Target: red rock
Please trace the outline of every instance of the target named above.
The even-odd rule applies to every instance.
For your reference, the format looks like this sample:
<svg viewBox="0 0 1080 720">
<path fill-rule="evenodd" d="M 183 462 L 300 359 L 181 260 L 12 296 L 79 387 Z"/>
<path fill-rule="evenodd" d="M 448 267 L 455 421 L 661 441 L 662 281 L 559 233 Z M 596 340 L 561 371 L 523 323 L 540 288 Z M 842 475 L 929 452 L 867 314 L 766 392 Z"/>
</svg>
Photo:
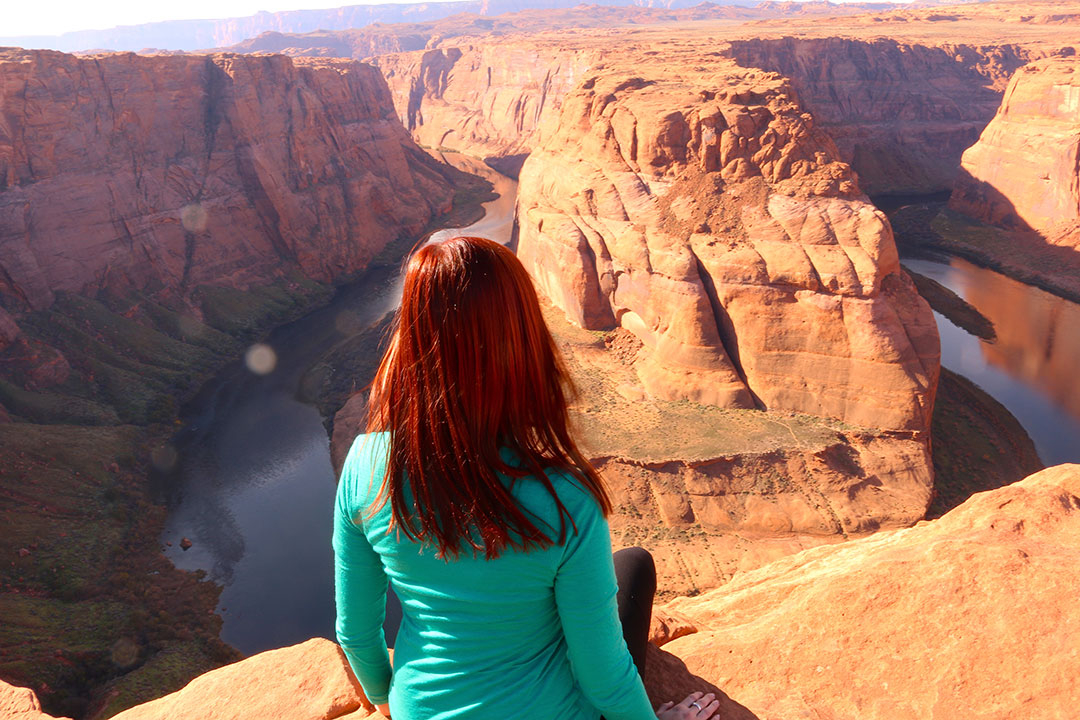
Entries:
<svg viewBox="0 0 1080 720">
<path fill-rule="evenodd" d="M 286 717 L 290 720 L 326 720 L 345 716 L 360 710 L 358 717 L 366 717 L 372 709 L 348 667 L 343 654 L 335 643 L 317 638 L 298 645 L 265 652 L 197 677 L 179 691 L 115 715 L 116 720 L 158 720 L 166 718 L 204 718 L 216 720 L 261 720 Z"/>
<path fill-rule="evenodd" d="M 13 686 L 0 679 L 0 716 L 6 720 L 67 720 L 62 718 L 56 718 L 43 712 L 35 694 L 31 689 Z"/>
<path fill-rule="evenodd" d="M 1080 566 L 1080 465 L 1065 465 L 1047 469 L 1013 485 L 976 495 L 940 519 L 838 545 L 815 548 L 738 576 L 721 589 L 670 603 L 666 608 L 687 615 L 699 632 L 669 642 L 663 650 L 685 664 L 684 676 L 696 675 L 716 685 L 759 718 L 858 717 L 867 720 L 904 717 L 975 717 L 997 720 L 1073 718 L 1080 703 L 1080 654 L 1080 607 L 1075 603 Z"/>
<path fill-rule="evenodd" d="M 193 544 L 189 538 L 185 537 L 181 539 L 179 544 L 180 548 L 185 551 L 191 548 Z"/>
<path fill-rule="evenodd" d="M 334 282 L 362 268 L 390 239 L 417 232 L 434 214 L 447 207 L 453 194 L 437 163 L 419 150 L 394 120 L 387 86 L 375 69 L 357 62 L 297 60 L 276 56 L 141 56 L 122 54 L 79 58 L 51 51 L 0 50 L 0 95 L 8 125 L 0 147 L 0 292 L 30 308 L 47 308 L 58 289 L 90 294 L 103 287 L 187 290 L 206 283 L 242 287 L 276 278 L 292 268 L 320 281 Z"/>
<path fill-rule="evenodd" d="M 592 76 L 565 99 L 561 112 L 544 126 L 542 144 L 532 152 L 522 171 L 518 197 L 519 253 L 541 290 L 576 323 L 594 330 L 623 326 L 645 343 L 636 367 L 646 389 L 655 396 L 746 408 L 753 404 L 839 418 L 861 426 L 921 432 L 928 429 L 939 365 L 938 339 L 932 313 L 900 270 L 889 224 L 859 193 L 851 168 L 838 161 L 835 147 L 796 102 L 789 86 L 775 76 L 716 61 L 706 71 L 668 52 L 662 59 L 638 58 L 632 71 L 611 67 Z"/>
<path fill-rule="evenodd" d="M 1080 150 L 1080 58 L 1060 57 L 1036 61 L 1020 68 L 1012 78 L 997 114 L 974 145 L 963 154 L 962 170 L 949 203 L 951 207 L 979 219 L 1005 227 L 1036 231 L 1069 246 L 1080 245 L 1080 233 L 1065 232 L 1080 222 Z"/>
<path fill-rule="evenodd" d="M 955 180 L 961 156 L 995 114 L 1009 76 L 1027 61 L 1045 55 L 1048 50 L 1017 44 L 961 44 L 921 36 L 917 42 L 891 38 L 807 37 L 732 39 L 730 53 L 741 65 L 775 71 L 789 77 L 803 104 L 835 141 L 841 158 L 857 171 L 861 188 L 868 193 L 926 193 L 949 188 Z"/>
</svg>

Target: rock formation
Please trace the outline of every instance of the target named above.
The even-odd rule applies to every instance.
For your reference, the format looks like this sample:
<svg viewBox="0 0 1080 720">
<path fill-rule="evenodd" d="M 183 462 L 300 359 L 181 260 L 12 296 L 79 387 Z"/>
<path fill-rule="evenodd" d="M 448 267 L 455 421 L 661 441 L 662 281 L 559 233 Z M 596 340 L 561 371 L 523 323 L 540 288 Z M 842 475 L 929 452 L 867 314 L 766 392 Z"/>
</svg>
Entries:
<svg viewBox="0 0 1080 720">
<path fill-rule="evenodd" d="M 62 718 L 58 719 L 43 712 L 40 703 L 31 689 L 13 686 L 0 679 L 0 716 L 8 720 L 67 720 Z"/>
<path fill-rule="evenodd" d="M 775 71 L 789 77 L 802 103 L 836 142 L 841 158 L 857 171 L 861 187 L 868 193 L 923 193 L 948 189 L 956 176 L 961 154 L 969 147 L 994 115 L 1009 75 L 1032 57 L 1034 51 L 1024 46 L 1004 43 L 989 46 L 916 44 L 892 39 L 789 38 L 734 40 L 730 42 L 731 54 L 741 65 Z"/>
<path fill-rule="evenodd" d="M 393 94 L 395 106 L 403 124 L 420 144 L 432 147 L 447 147 L 484 158 L 509 158 L 498 169 L 508 169 L 513 176 L 534 143 L 533 137 L 543 117 L 558 110 L 560 102 L 587 70 L 604 56 L 604 50 L 564 48 L 554 45 L 539 47 L 529 44 L 495 44 L 484 42 L 376 57 L 372 60 L 384 74 Z"/>
<path fill-rule="evenodd" d="M 917 432 L 927 429 L 938 368 L 938 340 L 932 314 L 900 269 L 888 222 L 861 196 L 850 168 L 837 160 L 836 148 L 795 100 L 787 83 L 772 74 L 738 69 L 730 60 L 671 71 L 642 57 L 634 71 L 595 73 L 564 101 L 561 114 L 545 126 L 544 140 L 524 164 L 519 191 L 519 254 L 543 292 L 575 322 L 594 331 L 623 327 L 636 335 L 648 350 L 637 369 L 647 391 L 655 396 L 737 407 L 762 406 L 833 417 L 868 427 Z"/>
<path fill-rule="evenodd" d="M 1034 230 L 1052 243 L 1080 250 L 1080 61 L 1075 56 L 1039 60 L 1020 68 L 1010 81 L 998 112 L 979 138 L 963 155 L 963 172 L 957 181 L 950 203 L 950 207 L 988 223 L 1019 230 Z"/>
<path fill-rule="evenodd" d="M 46 308 L 59 290 L 88 294 L 107 286 L 184 292 L 203 283 L 244 287 L 281 276 L 290 269 L 327 283 L 361 270 L 390 239 L 417 232 L 435 214 L 449 207 L 453 193 L 435 162 L 420 151 L 395 122 L 386 86 L 374 68 L 357 63 L 220 55 L 211 57 L 115 55 L 83 58 L 43 51 L 6 50 L 0 53 L 0 292 L 7 307 Z"/>
<path fill-rule="evenodd" d="M 680 613 L 699 631 L 670 641 L 658 655 L 675 656 L 691 674 L 716 685 L 759 718 L 825 717 L 894 718 L 900 717 L 1070 718 L 1080 700 L 1075 678 L 1080 674 L 1080 613 L 1074 599 L 1080 587 L 1080 465 L 1050 468 L 1008 487 L 976 495 L 941 519 L 835 546 L 812 549 L 739 576 L 720 590 L 672 602 L 667 609 Z"/>
</svg>

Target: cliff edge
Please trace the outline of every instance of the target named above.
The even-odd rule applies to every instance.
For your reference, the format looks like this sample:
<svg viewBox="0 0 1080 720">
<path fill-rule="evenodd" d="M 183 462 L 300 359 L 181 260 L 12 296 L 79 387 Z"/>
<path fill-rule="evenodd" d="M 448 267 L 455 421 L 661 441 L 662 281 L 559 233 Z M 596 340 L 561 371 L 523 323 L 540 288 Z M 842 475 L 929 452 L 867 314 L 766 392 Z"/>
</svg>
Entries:
<svg viewBox="0 0 1080 720">
<path fill-rule="evenodd" d="M 814 548 L 738 576 L 726 586 L 697 597 L 678 599 L 655 611 L 646 684 L 655 705 L 697 689 L 716 689 L 726 720 L 856 717 L 872 720 L 902 717 L 1061 720 L 1073 717 L 1080 698 L 1075 679 L 1080 673 L 1080 611 L 1075 602 L 1080 566 L 1080 465 L 1063 465 L 1044 470 L 1008 487 L 976 495 L 940 519 L 835 546 Z M 315 639 L 297 646 L 267 652 L 198 677 L 180 691 L 121 713 L 117 720 L 193 717 L 239 720 L 287 717 L 291 720 L 367 719 L 377 717 L 353 680 L 339 649 L 327 640 Z M 0 708 L 19 720 L 47 720 L 29 691 L 0 683 Z"/>
</svg>

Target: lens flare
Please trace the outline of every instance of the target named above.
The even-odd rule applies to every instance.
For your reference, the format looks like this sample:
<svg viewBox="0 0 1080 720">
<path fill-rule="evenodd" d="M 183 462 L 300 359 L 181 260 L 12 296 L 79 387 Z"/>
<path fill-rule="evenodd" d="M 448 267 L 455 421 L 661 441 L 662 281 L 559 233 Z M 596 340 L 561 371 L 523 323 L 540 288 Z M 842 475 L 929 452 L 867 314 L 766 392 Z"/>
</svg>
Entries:
<svg viewBox="0 0 1080 720">
<path fill-rule="evenodd" d="M 248 369 L 252 372 L 259 375 L 266 375 L 272 372 L 276 366 L 277 358 L 275 351 L 268 345 L 261 343 L 257 343 L 249 348 L 245 355 L 245 363 Z"/>
</svg>

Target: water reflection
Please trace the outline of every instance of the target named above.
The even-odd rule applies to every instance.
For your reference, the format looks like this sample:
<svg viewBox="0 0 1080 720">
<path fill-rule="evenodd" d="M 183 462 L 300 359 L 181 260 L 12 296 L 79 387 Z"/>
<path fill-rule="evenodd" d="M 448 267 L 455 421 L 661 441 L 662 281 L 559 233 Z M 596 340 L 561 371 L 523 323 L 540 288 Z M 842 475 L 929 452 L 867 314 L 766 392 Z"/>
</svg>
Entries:
<svg viewBox="0 0 1080 720">
<path fill-rule="evenodd" d="M 973 381 L 1008 408 L 1027 430 L 1045 463 L 1080 462 L 1080 385 L 1075 384 L 1077 361 L 1080 356 L 1080 306 L 1063 299 L 955 257 L 948 264 L 926 260 L 905 260 L 904 264 L 914 271 L 934 279 L 954 291 L 995 324 L 997 339 L 994 343 L 979 340 L 936 313 L 942 344 L 942 364 Z"/>
<path fill-rule="evenodd" d="M 329 441 L 318 410 L 295 399 L 304 373 L 331 347 L 367 330 L 400 304 L 401 283 L 395 268 L 378 268 L 342 290 L 330 305 L 275 331 L 266 342 L 250 347 L 243 357 L 217 375 L 185 410 L 184 425 L 176 439 L 178 454 L 162 450 L 163 465 L 176 466 L 176 472 L 162 491 L 169 515 L 162 539 L 168 556 L 179 568 L 204 571 L 224 587 L 218 609 L 224 619 L 222 638 L 246 654 L 296 643 L 315 636 L 334 637 L 332 556 L 330 537 L 335 480 L 329 454 Z M 485 205 L 486 217 L 470 227 L 440 232 L 439 237 L 452 233 L 482 235 L 507 243 L 510 237 L 517 183 L 464 156 L 447 155 L 447 161 L 492 180 L 501 197 Z M 193 542 L 184 552 L 179 542 L 186 537 Z"/>
</svg>

